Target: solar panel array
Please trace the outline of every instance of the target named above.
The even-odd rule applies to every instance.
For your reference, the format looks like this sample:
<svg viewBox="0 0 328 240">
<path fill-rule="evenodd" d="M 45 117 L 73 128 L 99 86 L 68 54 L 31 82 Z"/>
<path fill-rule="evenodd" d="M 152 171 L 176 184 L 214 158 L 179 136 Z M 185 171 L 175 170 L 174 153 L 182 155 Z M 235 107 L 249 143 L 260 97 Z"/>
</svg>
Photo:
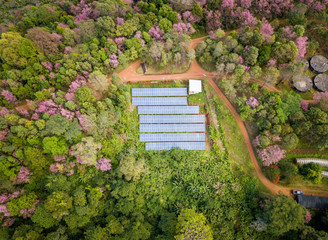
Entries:
<svg viewBox="0 0 328 240">
<path fill-rule="evenodd" d="M 132 88 L 132 104 L 138 106 L 139 121 L 140 121 L 139 129 L 142 134 L 140 134 L 140 142 L 145 142 L 146 150 L 170 150 L 174 148 L 179 148 L 189 150 L 205 150 L 205 115 L 199 115 L 199 106 L 187 106 L 187 88 Z"/>
<path fill-rule="evenodd" d="M 187 150 L 205 150 L 205 142 L 147 142 L 146 145 L 146 150 L 170 150 L 174 148 L 179 148 Z"/>
<path fill-rule="evenodd" d="M 187 105 L 187 97 L 132 97 L 132 105 Z"/>
<path fill-rule="evenodd" d="M 205 132 L 205 124 L 140 124 L 139 127 L 140 132 L 149 132 L 147 133 L 156 132 L 201 132 Z"/>
<path fill-rule="evenodd" d="M 135 97 L 140 97 L 149 96 L 147 97 L 156 96 L 187 96 L 187 88 L 133 88 L 132 91 L 132 96 Z"/>
<path fill-rule="evenodd" d="M 205 141 L 205 133 L 162 133 L 158 134 L 140 134 L 139 140 L 141 141 L 139 142 L 159 142 L 182 141 L 180 142 L 189 141 L 194 141 L 192 142 L 201 141 Z"/>
<path fill-rule="evenodd" d="M 138 106 L 138 114 L 199 114 L 199 106 Z"/>
<path fill-rule="evenodd" d="M 203 115 L 140 115 L 139 118 L 139 122 L 142 123 L 204 123 L 205 121 L 205 116 Z"/>
</svg>

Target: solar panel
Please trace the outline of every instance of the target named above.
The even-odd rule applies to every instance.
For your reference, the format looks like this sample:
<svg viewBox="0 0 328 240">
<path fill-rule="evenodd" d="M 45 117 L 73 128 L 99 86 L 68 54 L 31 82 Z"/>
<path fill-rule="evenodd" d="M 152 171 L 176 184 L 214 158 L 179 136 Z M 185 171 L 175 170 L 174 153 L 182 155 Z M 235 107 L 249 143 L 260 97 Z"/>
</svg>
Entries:
<svg viewBox="0 0 328 240">
<path fill-rule="evenodd" d="M 199 106 L 139 106 L 138 109 L 138 114 L 199 114 Z"/>
<path fill-rule="evenodd" d="M 187 88 L 132 88 L 132 96 L 134 97 L 139 96 L 143 97 L 141 96 L 187 96 Z"/>
<path fill-rule="evenodd" d="M 164 142 L 148 143 L 148 142 L 144 145 L 146 145 L 146 150 L 170 150 L 174 148 L 179 148 L 187 150 L 205 150 L 205 142 Z"/>
<path fill-rule="evenodd" d="M 140 127 L 140 132 L 205 132 L 205 124 L 140 124 L 139 129 Z"/>
<path fill-rule="evenodd" d="M 187 105 L 187 97 L 150 97 L 152 98 L 146 97 L 133 97 L 132 100 L 132 105 Z"/>
<path fill-rule="evenodd" d="M 205 115 L 140 115 L 139 118 L 139 122 L 142 123 L 204 123 L 205 121 Z"/>
<path fill-rule="evenodd" d="M 197 141 L 202 142 L 200 141 L 205 141 L 205 133 L 167 133 L 163 134 L 140 134 L 140 142 L 159 142 L 178 141 L 192 141 L 196 142 Z"/>
</svg>

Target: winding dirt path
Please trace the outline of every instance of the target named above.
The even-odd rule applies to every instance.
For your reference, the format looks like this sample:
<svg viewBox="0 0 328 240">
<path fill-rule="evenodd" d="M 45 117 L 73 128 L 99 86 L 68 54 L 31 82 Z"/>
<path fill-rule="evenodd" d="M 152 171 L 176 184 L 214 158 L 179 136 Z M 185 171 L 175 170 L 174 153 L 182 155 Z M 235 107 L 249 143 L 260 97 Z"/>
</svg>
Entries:
<svg viewBox="0 0 328 240">
<path fill-rule="evenodd" d="M 215 91 L 218 97 L 222 99 L 227 107 L 230 111 L 234 118 L 235 118 L 244 138 L 249 154 L 256 173 L 263 184 L 270 190 L 275 194 L 281 192 L 286 195 L 291 195 L 291 188 L 282 187 L 274 184 L 264 176 L 258 163 L 252 146 L 251 141 L 246 129 L 245 124 L 241 119 L 239 115 L 236 110 L 217 85 L 214 81 L 217 75 L 213 72 L 209 72 L 205 70 L 198 64 L 196 60 L 193 61 L 190 68 L 187 72 L 180 74 L 147 75 L 141 75 L 136 72 L 137 69 L 140 65 L 141 61 L 139 60 L 132 64 L 127 68 L 119 73 L 119 75 L 124 82 L 130 83 L 144 81 L 161 80 L 165 81 L 175 79 L 207 79 L 207 81 L 212 87 Z M 328 196 L 328 192 L 324 193 L 318 191 L 312 190 L 303 190 L 304 194 L 309 195 Z M 202 41 L 205 37 L 193 39 L 190 45 L 190 49 L 194 49 L 198 43 Z M 279 90 L 272 86 L 272 89 L 269 85 L 268 88 L 274 91 Z"/>
</svg>

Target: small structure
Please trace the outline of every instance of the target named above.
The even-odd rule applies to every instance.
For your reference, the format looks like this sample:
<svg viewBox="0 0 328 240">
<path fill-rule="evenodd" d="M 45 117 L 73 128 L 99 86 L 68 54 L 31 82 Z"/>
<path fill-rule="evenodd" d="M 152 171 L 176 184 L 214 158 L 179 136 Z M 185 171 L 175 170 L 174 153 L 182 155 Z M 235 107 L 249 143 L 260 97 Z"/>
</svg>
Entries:
<svg viewBox="0 0 328 240">
<path fill-rule="evenodd" d="M 303 62 L 304 64 L 304 71 L 303 69 L 304 72 L 308 70 L 309 66 L 309 61 L 307 59 L 303 58 L 302 57 L 299 61 L 299 62 Z"/>
<path fill-rule="evenodd" d="M 317 209 L 324 209 L 328 208 L 328 198 L 324 197 L 311 196 L 303 195 L 297 195 L 297 200 L 299 204 L 306 208 Z"/>
<path fill-rule="evenodd" d="M 202 87 L 201 80 L 189 80 L 189 94 L 196 94 L 202 92 Z"/>
<path fill-rule="evenodd" d="M 313 84 L 312 79 L 305 75 L 298 75 L 300 76 L 295 76 L 293 80 L 293 85 L 297 91 L 298 90 L 300 92 L 306 92 L 310 90 L 312 88 Z"/>
<path fill-rule="evenodd" d="M 324 91 L 322 92 L 328 91 L 328 75 L 326 74 L 318 74 L 314 79 L 314 84 L 316 88 L 320 91 Z"/>
<path fill-rule="evenodd" d="M 315 55 L 317 56 L 313 56 L 310 61 L 310 65 L 312 70 L 317 73 L 322 73 L 328 71 L 328 59 L 323 56 L 319 55 Z"/>
<path fill-rule="evenodd" d="M 146 65 L 145 62 L 141 64 L 143 72 L 144 73 L 148 72 L 147 71 Z"/>
<path fill-rule="evenodd" d="M 306 164 L 311 162 L 316 163 L 324 167 L 328 167 L 328 161 L 327 159 L 311 158 L 296 158 L 296 163 L 299 164 Z"/>
</svg>

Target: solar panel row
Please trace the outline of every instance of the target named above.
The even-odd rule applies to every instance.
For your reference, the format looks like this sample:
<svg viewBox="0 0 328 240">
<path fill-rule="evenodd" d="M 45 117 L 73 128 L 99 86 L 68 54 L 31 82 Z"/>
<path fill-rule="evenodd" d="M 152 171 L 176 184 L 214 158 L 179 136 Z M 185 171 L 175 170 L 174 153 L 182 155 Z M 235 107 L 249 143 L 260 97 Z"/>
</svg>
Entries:
<svg viewBox="0 0 328 240">
<path fill-rule="evenodd" d="M 195 142 L 199 141 L 200 142 L 205 141 L 205 133 L 164 133 L 162 134 L 140 134 L 140 142 L 157 142 L 182 141 L 191 141 Z"/>
<path fill-rule="evenodd" d="M 134 97 L 153 96 L 187 96 L 187 88 L 132 88 L 132 96 Z"/>
<path fill-rule="evenodd" d="M 147 141 L 146 146 L 146 150 L 170 150 L 174 148 L 179 148 L 187 150 L 205 150 L 205 142 L 168 142 L 148 143 Z"/>
<path fill-rule="evenodd" d="M 151 97 L 153 98 L 145 97 L 132 97 L 132 105 L 187 105 L 187 97 Z"/>
<path fill-rule="evenodd" d="M 138 106 L 138 112 L 139 116 L 141 114 L 199 114 L 199 106 Z"/>
<path fill-rule="evenodd" d="M 140 130 L 140 132 L 146 132 L 150 133 L 154 132 L 205 132 L 205 124 L 140 124 L 139 128 Z"/>
<path fill-rule="evenodd" d="M 139 118 L 139 122 L 142 123 L 204 123 L 205 121 L 205 116 L 203 115 L 140 115 Z"/>
</svg>

